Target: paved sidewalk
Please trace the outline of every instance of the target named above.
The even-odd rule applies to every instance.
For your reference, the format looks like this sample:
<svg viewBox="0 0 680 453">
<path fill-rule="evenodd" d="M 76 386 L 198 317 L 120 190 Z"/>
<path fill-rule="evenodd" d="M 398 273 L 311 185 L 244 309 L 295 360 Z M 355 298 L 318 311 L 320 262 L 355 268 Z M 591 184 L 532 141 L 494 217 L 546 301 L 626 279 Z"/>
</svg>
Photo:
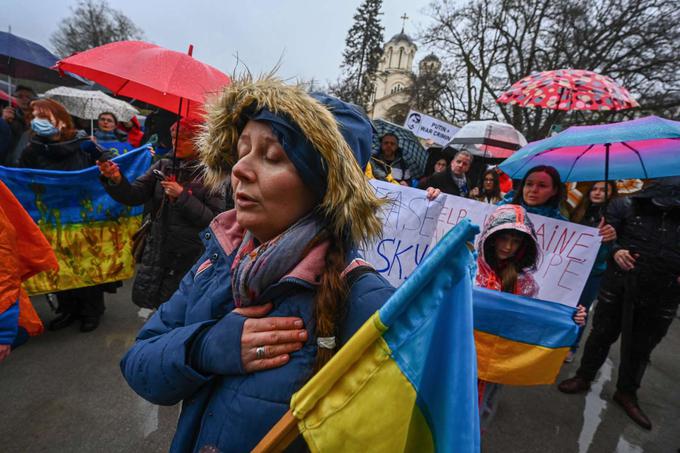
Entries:
<svg viewBox="0 0 680 453">
<path fill-rule="evenodd" d="M 143 400 L 131 391 L 122 378 L 118 363 L 144 322 L 143 315 L 129 300 L 130 281 L 115 295 L 106 295 L 107 310 L 98 329 L 91 333 L 81 334 L 76 325 L 35 338 L 12 354 L 0 367 L 0 451 L 9 453 L 38 452 L 164 452 L 169 448 L 179 412 L 179 407 L 158 407 Z M 544 453 L 675 452 L 680 446 L 680 323 L 676 319 L 668 335 L 654 353 L 639 396 L 641 404 L 655 424 L 652 432 L 645 431 L 630 422 L 624 412 L 609 399 L 614 389 L 618 353 L 616 345 L 592 390 L 586 395 L 563 395 L 553 386 L 525 388 L 505 387 L 489 432 L 483 438 L 483 452 L 529 452 Z M 43 296 L 34 300 L 42 318 L 47 321 L 54 317 Z M 562 378 L 571 375 L 578 365 L 578 360 L 563 369 Z"/>
</svg>

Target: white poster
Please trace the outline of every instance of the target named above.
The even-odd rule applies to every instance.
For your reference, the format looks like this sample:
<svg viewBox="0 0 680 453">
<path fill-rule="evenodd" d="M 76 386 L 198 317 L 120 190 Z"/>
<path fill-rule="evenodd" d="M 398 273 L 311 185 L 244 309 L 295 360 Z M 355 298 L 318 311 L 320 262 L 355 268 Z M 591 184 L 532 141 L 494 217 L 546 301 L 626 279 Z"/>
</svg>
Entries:
<svg viewBox="0 0 680 453">
<path fill-rule="evenodd" d="M 431 140 L 436 144 L 440 146 L 444 146 L 449 143 L 459 128 L 430 116 L 410 109 L 405 121 L 404 127 L 413 132 L 418 137 Z"/>
<path fill-rule="evenodd" d="M 424 191 L 375 180 L 370 181 L 379 196 L 389 198 L 392 202 L 387 204 L 381 214 L 384 225 L 383 237 L 363 252 L 365 259 L 395 286 L 401 285 L 445 233 L 467 216 L 482 229 L 487 216 L 495 210 L 496 206 L 450 195 L 443 194 L 435 200 L 428 202 Z M 541 262 L 533 276 L 540 289 L 536 298 L 576 306 L 597 254 L 600 244 L 600 238 L 597 229 L 541 216 L 530 214 L 543 255 Z"/>
</svg>

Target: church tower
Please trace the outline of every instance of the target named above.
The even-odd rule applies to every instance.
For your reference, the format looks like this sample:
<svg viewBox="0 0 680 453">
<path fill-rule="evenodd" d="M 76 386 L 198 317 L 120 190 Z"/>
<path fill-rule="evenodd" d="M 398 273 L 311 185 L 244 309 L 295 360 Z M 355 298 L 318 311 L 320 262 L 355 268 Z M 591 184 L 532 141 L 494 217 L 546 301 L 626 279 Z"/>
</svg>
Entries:
<svg viewBox="0 0 680 453">
<path fill-rule="evenodd" d="M 401 32 L 393 36 L 384 46 L 375 81 L 375 90 L 371 99 L 372 105 L 368 112 L 370 118 L 383 118 L 389 120 L 393 120 L 397 117 L 406 115 L 408 108 L 408 94 L 403 90 L 411 85 L 413 74 L 413 63 L 417 47 L 413 41 L 404 31 L 403 26 Z"/>
</svg>

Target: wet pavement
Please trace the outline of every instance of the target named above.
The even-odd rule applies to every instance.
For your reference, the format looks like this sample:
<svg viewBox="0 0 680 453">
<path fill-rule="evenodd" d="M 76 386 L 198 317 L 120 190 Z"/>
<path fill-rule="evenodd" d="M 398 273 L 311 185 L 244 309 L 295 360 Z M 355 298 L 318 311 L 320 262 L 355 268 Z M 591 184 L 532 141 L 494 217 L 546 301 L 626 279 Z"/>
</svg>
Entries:
<svg viewBox="0 0 680 453">
<path fill-rule="evenodd" d="M 15 351 L 0 367 L 0 451 L 10 453 L 21 452 L 164 452 L 169 447 L 179 411 L 178 407 L 159 407 L 146 402 L 129 389 L 120 374 L 118 362 L 144 321 L 144 315 L 129 300 L 130 282 L 115 295 L 106 295 L 107 310 L 98 329 L 90 334 L 79 333 L 77 324 L 57 332 L 48 332 Z M 654 352 L 639 395 L 640 403 L 654 423 L 653 431 L 645 431 L 630 421 L 625 414 L 610 398 L 615 389 L 616 368 L 618 363 L 618 344 L 614 348 L 588 395 L 563 395 L 553 386 L 524 388 L 504 387 L 490 431 L 483 436 L 483 452 L 600 453 L 676 452 L 680 445 L 680 322 L 676 319 L 667 336 Z M 45 321 L 53 317 L 44 297 L 37 297 L 34 303 Z M 578 356 L 575 362 L 563 368 L 561 377 L 569 377 L 578 366 Z"/>
</svg>

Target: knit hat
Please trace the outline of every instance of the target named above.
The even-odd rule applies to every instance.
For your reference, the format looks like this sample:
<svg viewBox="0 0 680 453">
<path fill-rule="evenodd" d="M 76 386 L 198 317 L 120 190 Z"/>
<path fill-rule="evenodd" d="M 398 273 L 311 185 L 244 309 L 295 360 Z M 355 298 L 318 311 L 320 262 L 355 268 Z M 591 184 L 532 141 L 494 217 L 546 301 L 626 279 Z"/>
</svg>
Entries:
<svg viewBox="0 0 680 453">
<path fill-rule="evenodd" d="M 285 151 L 306 185 L 312 189 L 319 199 L 319 209 L 336 235 L 343 237 L 348 236 L 355 246 L 380 235 L 382 225 L 376 214 L 381 204 L 364 175 L 363 170 L 370 156 L 372 126 L 366 117 L 354 106 L 327 95 L 306 93 L 300 86 L 287 85 L 271 75 L 255 81 L 249 76 L 236 79 L 206 106 L 206 124 L 198 139 L 199 155 L 206 173 L 205 180 L 208 186 L 217 187 L 223 183 L 237 159 L 236 147 L 240 133 L 250 119 L 269 122 Z"/>
</svg>

